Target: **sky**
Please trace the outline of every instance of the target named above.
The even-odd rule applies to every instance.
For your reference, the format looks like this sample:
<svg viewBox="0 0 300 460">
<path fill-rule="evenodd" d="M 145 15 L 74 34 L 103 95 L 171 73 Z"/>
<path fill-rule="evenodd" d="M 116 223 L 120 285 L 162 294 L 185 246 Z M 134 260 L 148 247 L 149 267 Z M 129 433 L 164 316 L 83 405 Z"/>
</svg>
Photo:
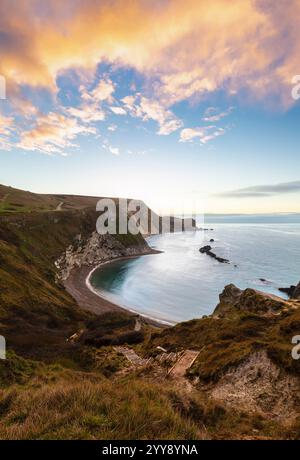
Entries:
<svg viewBox="0 0 300 460">
<path fill-rule="evenodd" d="M 0 183 L 39 193 L 63 193 L 143 199 L 158 212 L 260 213 L 300 212 L 300 158 L 299 153 L 300 129 L 300 30 L 299 26 L 300 0 L 274 2 L 270 0 L 100 0 L 48 0 L 1 0 L 0 12 Z"/>
</svg>

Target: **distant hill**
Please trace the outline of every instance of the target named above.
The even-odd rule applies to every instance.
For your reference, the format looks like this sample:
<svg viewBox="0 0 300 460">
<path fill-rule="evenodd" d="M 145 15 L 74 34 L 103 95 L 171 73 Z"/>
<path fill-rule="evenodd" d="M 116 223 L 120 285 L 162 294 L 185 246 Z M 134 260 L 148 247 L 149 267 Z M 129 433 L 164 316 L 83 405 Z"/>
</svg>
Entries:
<svg viewBox="0 0 300 460">
<path fill-rule="evenodd" d="M 65 210 L 72 209 L 82 209 L 88 207 L 95 207 L 99 197 L 93 197 L 76 195 L 54 194 L 38 194 L 13 188 L 8 186 L 0 185 L 0 213 L 43 211 Z"/>
</svg>

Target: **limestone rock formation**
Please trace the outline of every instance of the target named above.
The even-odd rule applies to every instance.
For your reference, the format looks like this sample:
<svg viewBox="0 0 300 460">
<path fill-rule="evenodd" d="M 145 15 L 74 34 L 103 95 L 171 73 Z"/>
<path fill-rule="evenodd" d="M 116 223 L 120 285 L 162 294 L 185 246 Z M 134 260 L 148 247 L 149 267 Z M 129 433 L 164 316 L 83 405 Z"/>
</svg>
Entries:
<svg viewBox="0 0 300 460">
<path fill-rule="evenodd" d="M 225 287 L 219 298 L 221 300 L 214 311 L 215 316 L 223 317 L 229 314 L 235 313 L 246 312 L 257 314 L 268 315 L 276 314 L 290 307 L 289 302 L 277 296 L 259 291 L 254 289 L 248 288 L 244 290 L 237 288 L 233 283 Z"/>
<path fill-rule="evenodd" d="M 112 235 L 100 235 L 95 231 L 86 240 L 81 235 L 77 235 L 76 241 L 71 245 L 69 245 L 65 252 L 55 263 L 55 264 L 59 271 L 58 278 L 63 281 L 67 279 L 72 269 L 87 266 L 93 267 L 105 262 L 121 257 L 124 257 L 147 254 L 157 251 L 152 250 L 144 239 L 142 244 L 129 246 L 124 244 Z"/>
</svg>

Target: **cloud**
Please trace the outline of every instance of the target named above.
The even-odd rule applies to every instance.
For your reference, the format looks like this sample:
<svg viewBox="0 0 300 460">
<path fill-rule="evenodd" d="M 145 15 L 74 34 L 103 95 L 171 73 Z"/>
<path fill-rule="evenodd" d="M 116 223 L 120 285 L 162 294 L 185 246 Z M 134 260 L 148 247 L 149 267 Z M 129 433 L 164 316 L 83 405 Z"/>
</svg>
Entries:
<svg viewBox="0 0 300 460">
<path fill-rule="evenodd" d="M 84 104 L 83 106 L 79 107 L 70 107 L 66 109 L 66 112 L 73 117 L 80 119 L 80 120 L 85 123 L 89 123 L 106 120 L 105 119 L 105 112 L 100 108 L 99 108 L 95 105 Z"/>
<path fill-rule="evenodd" d="M 10 135 L 13 123 L 13 121 L 14 121 L 12 117 L 8 117 L 1 114 L 0 115 L 0 134 L 1 136 L 5 136 Z"/>
<path fill-rule="evenodd" d="M 207 126 L 195 128 L 186 128 L 180 131 L 180 142 L 190 142 L 194 140 L 195 138 L 199 138 L 200 142 L 203 144 L 205 144 L 214 139 L 225 134 L 225 132 L 226 132 L 224 128 L 219 128 L 213 125 L 209 126 Z"/>
<path fill-rule="evenodd" d="M 77 107 L 70 107 L 65 110 L 70 115 L 81 120 L 82 122 L 86 123 L 90 123 L 105 120 L 105 111 L 103 107 L 103 102 L 112 102 L 113 99 L 112 94 L 114 93 L 115 87 L 110 79 L 101 79 L 92 91 L 88 91 L 84 85 L 80 85 L 81 100 L 81 104 Z"/>
<path fill-rule="evenodd" d="M 119 148 L 111 145 L 107 139 L 104 139 L 102 145 L 103 148 L 108 151 L 112 154 L 116 156 L 117 156 L 121 153 L 120 152 Z"/>
<path fill-rule="evenodd" d="M 119 155 L 120 151 L 119 153 L 119 149 L 118 147 L 114 147 L 110 146 L 108 147 L 110 152 L 114 155 Z"/>
<path fill-rule="evenodd" d="M 128 112 L 134 117 L 140 118 L 144 121 L 152 120 L 158 122 L 159 128 L 156 134 L 163 135 L 168 135 L 175 131 L 179 129 L 183 126 L 183 122 L 176 117 L 171 111 L 167 109 L 157 100 L 152 100 L 143 96 L 137 94 L 134 96 L 127 96 L 122 99 L 124 105 Z"/>
<path fill-rule="evenodd" d="M 127 113 L 144 121 L 152 120 L 158 124 L 157 135 L 167 135 L 182 128 L 184 123 L 173 114 L 172 105 L 185 100 L 195 102 L 218 90 L 239 97 L 243 96 L 243 101 L 262 101 L 263 105 L 275 101 L 279 108 L 287 108 L 294 102 L 291 96 L 291 78 L 299 72 L 300 38 L 299 18 L 300 14 L 300 1 L 276 2 L 269 0 L 215 0 L 211 2 L 195 0 L 177 0 L 158 2 L 115 0 L 70 0 L 45 2 L 41 0 L 18 0 L 18 8 L 11 8 L 11 0 L 2 0 L 0 6 L 0 74 L 6 77 L 8 103 L 12 107 L 8 117 L 18 115 L 33 123 L 33 127 L 22 134 L 18 147 L 48 152 L 62 152 L 66 141 L 71 142 L 71 132 L 77 129 L 94 131 L 93 123 L 103 121 L 110 112 L 120 115 Z M 92 80 L 97 77 L 101 64 L 137 72 L 141 78 L 144 94 L 124 97 L 122 108 L 115 98 L 115 84 L 106 74 L 95 86 L 85 84 L 80 87 L 81 102 L 67 107 L 59 102 L 58 91 L 60 76 L 73 71 Z M 38 92 L 52 99 L 51 113 L 61 113 L 68 133 L 55 136 L 59 129 L 54 122 L 42 126 L 46 119 L 38 112 L 44 101 L 39 104 L 36 97 Z M 225 133 L 223 127 L 204 130 L 204 127 L 181 129 L 180 138 L 182 142 L 198 139 L 204 144 Z M 203 121 L 214 124 L 229 115 L 228 111 L 206 114 Z M 12 136 L 7 133 L 1 137 L 2 146 L 9 148 Z M 49 130 L 54 139 L 48 142 L 40 136 L 42 129 Z"/>
<path fill-rule="evenodd" d="M 203 121 L 208 122 L 217 122 L 231 114 L 234 109 L 234 107 L 230 107 L 226 110 L 222 112 L 219 112 L 217 108 L 213 107 L 209 107 L 205 112 L 205 116 L 202 119 Z"/>
<path fill-rule="evenodd" d="M 12 144 L 11 136 L 12 136 L 14 129 L 13 130 L 14 124 L 14 118 L 5 116 L 0 113 L 0 149 L 3 150 L 11 150 Z"/>
<path fill-rule="evenodd" d="M 47 115 L 39 117 L 32 129 L 22 132 L 21 137 L 16 147 L 26 150 L 37 151 L 50 155 L 55 154 L 65 155 L 65 148 L 73 148 L 77 146 L 73 141 L 80 135 L 96 134 L 96 129 L 78 123 L 78 121 L 74 118 L 67 117 L 61 114 L 51 112 Z"/>
<path fill-rule="evenodd" d="M 125 110 L 121 107 L 110 107 L 110 109 L 114 114 L 119 115 L 125 115 L 127 114 L 126 110 Z"/>
<path fill-rule="evenodd" d="M 13 114 L 21 116 L 27 119 L 37 116 L 38 116 L 39 112 L 38 108 L 35 106 L 33 102 L 28 99 L 18 91 L 13 93 L 15 94 L 10 94 L 9 101 L 12 111 Z"/>
<path fill-rule="evenodd" d="M 249 198 L 270 197 L 276 195 L 291 193 L 300 192 L 300 181 L 289 182 L 269 185 L 262 185 L 245 188 L 240 189 L 226 192 L 216 195 L 218 196 L 233 198 Z"/>
<path fill-rule="evenodd" d="M 300 34 L 298 23 L 300 4 L 298 0 L 275 4 L 270 0 L 217 0 L 210 2 L 196 0 L 156 2 L 115 0 L 86 0 L 82 2 L 71 0 L 63 2 L 52 0 L 49 5 L 39 0 L 18 0 L 18 8 L 11 8 L 10 0 L 2 0 L 0 9 L 1 53 L 0 73 L 6 76 L 11 86 L 25 84 L 35 87 L 44 86 L 55 92 L 57 76 L 67 68 L 82 68 L 94 71 L 100 62 L 109 62 L 121 66 L 134 68 L 148 79 L 155 79 L 157 95 L 165 105 L 189 98 L 201 96 L 221 88 L 231 94 L 244 88 L 252 95 L 260 99 L 274 93 L 285 102 L 290 96 L 290 78 L 299 72 Z"/>
<path fill-rule="evenodd" d="M 104 79 L 100 80 L 96 87 L 89 93 L 83 86 L 82 89 L 82 98 L 87 101 L 98 102 L 108 101 L 111 102 L 112 100 L 112 94 L 113 94 L 115 90 L 115 86 L 111 79 L 107 78 L 108 79 Z"/>
</svg>

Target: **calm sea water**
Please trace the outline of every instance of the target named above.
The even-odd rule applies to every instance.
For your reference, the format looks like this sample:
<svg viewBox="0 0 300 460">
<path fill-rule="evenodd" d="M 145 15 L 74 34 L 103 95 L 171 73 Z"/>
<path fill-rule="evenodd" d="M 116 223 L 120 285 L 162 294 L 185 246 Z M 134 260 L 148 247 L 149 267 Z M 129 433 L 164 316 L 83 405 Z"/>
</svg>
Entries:
<svg viewBox="0 0 300 460">
<path fill-rule="evenodd" d="M 218 302 L 218 296 L 226 284 L 233 283 L 242 288 L 251 287 L 279 295 L 278 287 L 284 287 L 300 282 L 300 224 L 210 224 L 215 230 L 206 232 L 191 232 L 153 236 L 148 241 L 151 246 L 164 252 L 160 254 L 144 256 L 133 259 L 114 262 L 96 270 L 90 280 L 92 287 L 111 300 L 127 308 L 158 319 L 174 322 L 200 317 L 205 314 L 211 314 Z M 211 244 L 215 253 L 231 261 L 230 265 L 222 264 L 199 252 L 199 248 L 205 244 Z M 215 243 L 208 243 L 211 238 L 215 239 Z M 262 282 L 259 278 L 264 278 L 268 282 Z"/>
</svg>

